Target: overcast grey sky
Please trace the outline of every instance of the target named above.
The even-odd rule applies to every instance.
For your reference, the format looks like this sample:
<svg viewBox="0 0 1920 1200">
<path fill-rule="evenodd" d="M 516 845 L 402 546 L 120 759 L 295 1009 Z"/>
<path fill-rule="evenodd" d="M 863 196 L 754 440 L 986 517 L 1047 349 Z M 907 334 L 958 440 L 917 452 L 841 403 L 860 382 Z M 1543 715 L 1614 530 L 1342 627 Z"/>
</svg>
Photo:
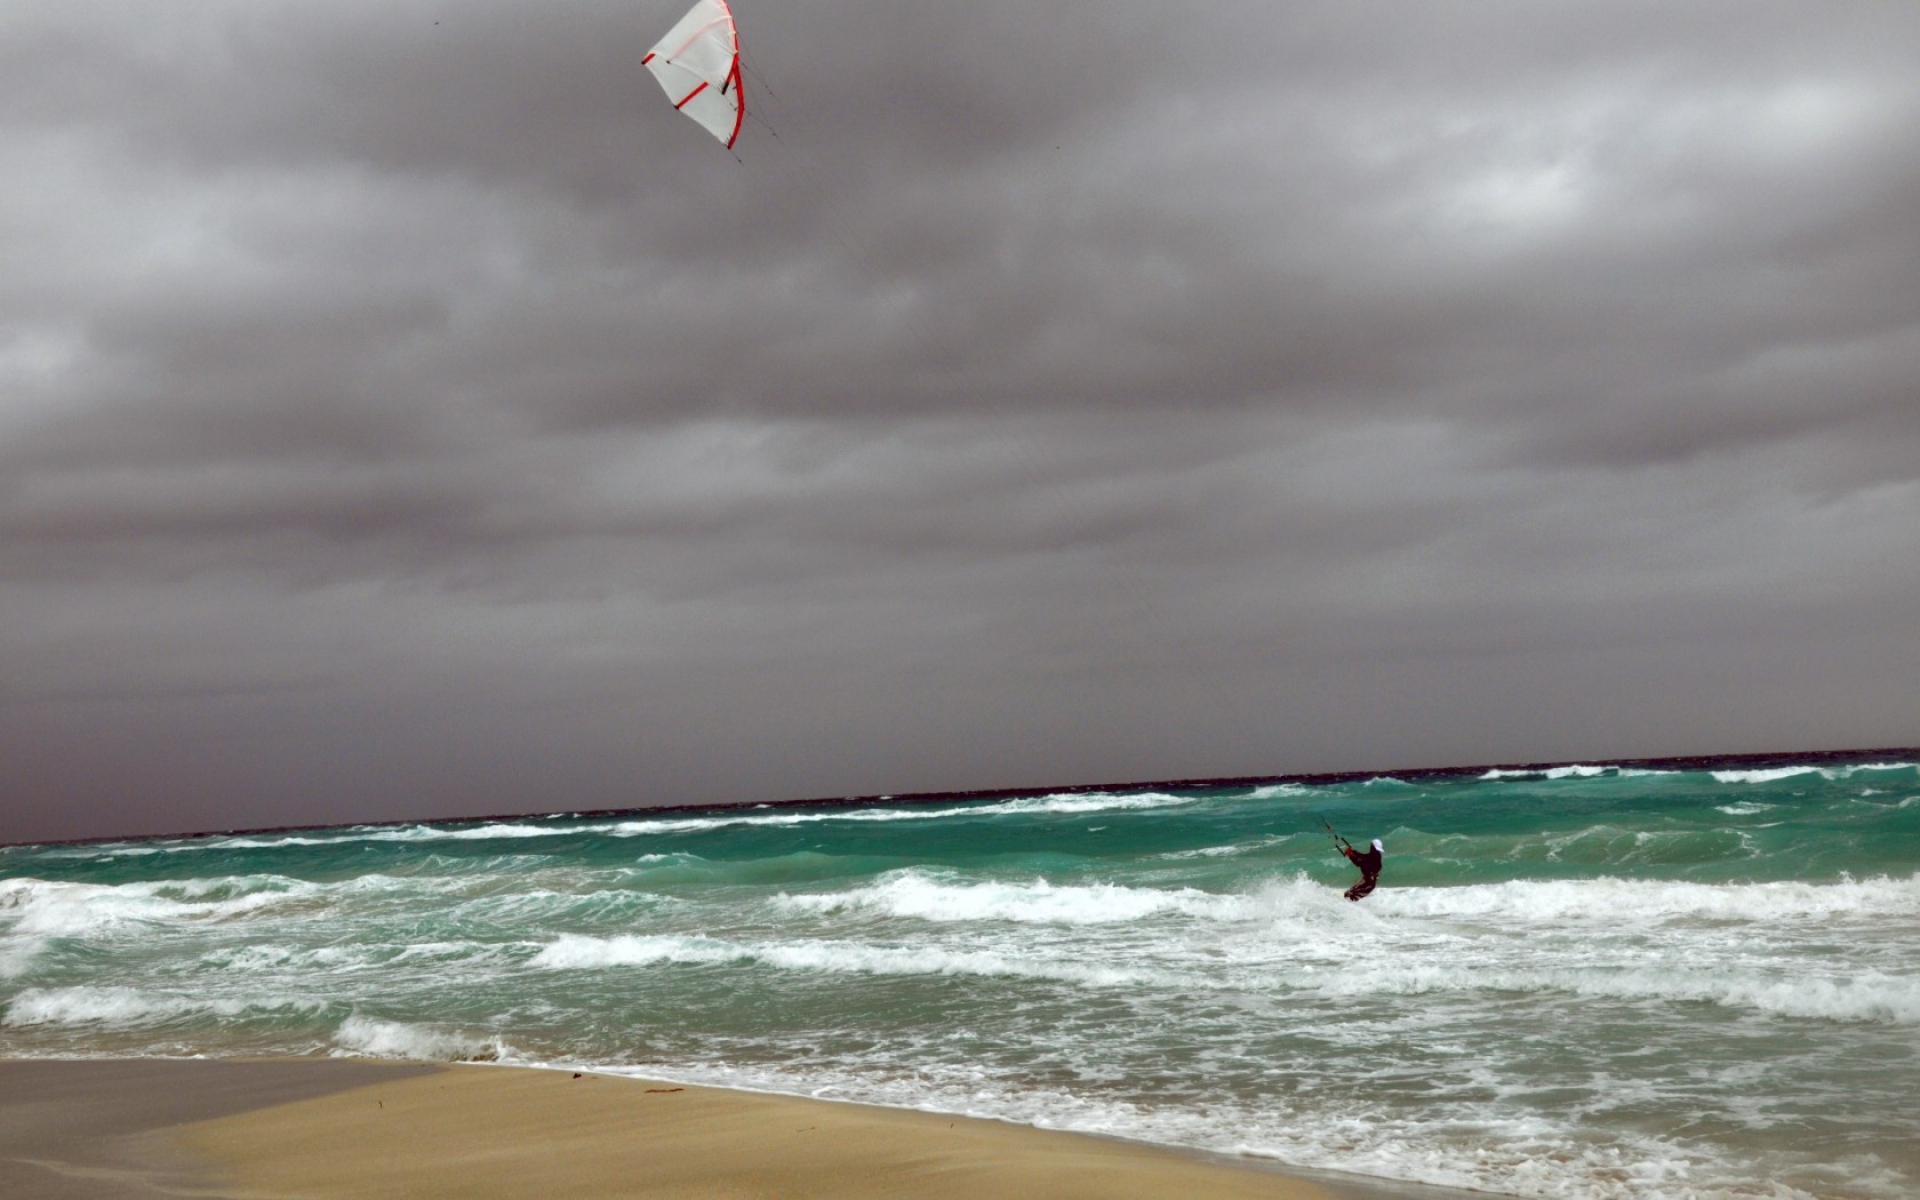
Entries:
<svg viewBox="0 0 1920 1200">
<path fill-rule="evenodd" d="M 1920 743 L 1920 6 L 1874 2 L 1299 2 L 737 0 L 752 112 L 736 158 L 669 105 L 638 60 L 685 5 L 633 0 L 0 0 L 0 840 L 448 815 L 1507 761 Z"/>
</svg>

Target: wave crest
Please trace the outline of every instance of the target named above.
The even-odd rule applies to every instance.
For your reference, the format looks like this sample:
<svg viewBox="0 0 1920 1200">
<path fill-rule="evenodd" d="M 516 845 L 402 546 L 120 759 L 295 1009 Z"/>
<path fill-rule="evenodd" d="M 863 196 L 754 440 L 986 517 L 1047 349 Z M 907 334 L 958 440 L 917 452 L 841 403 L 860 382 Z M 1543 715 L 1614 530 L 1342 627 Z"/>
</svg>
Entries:
<svg viewBox="0 0 1920 1200">
<path fill-rule="evenodd" d="M 1048 959 L 1030 954 L 935 947 L 881 946 L 842 940 L 759 943 L 737 943 L 695 935 L 633 935 L 604 938 L 564 934 L 532 957 L 531 966 L 555 971 L 676 964 L 751 963 L 782 970 L 833 974 L 997 976 L 1042 979 L 1108 987 L 1179 983 L 1166 973 Z"/>
<path fill-rule="evenodd" d="M 1240 897 L 1218 895 L 1189 888 L 1163 890 L 1104 883 L 1056 885 L 1044 879 L 969 883 L 947 882 L 920 870 L 910 869 L 892 874 L 871 885 L 845 892 L 776 896 L 775 904 L 786 909 L 826 914 L 859 911 L 942 923 L 1000 921 L 1028 924 L 1094 925 L 1132 922 L 1166 913 L 1221 919 L 1232 915 L 1244 904 Z"/>
<path fill-rule="evenodd" d="M 93 1024 L 122 1029 L 144 1027 L 203 1015 L 229 1019 L 290 1014 L 311 1016 L 325 1010 L 325 1002 L 296 997 L 212 998 L 202 995 L 149 990 L 125 986 L 75 986 L 52 988 L 27 988 L 12 998 L 0 1023 L 15 1027 Z"/>
<path fill-rule="evenodd" d="M 492 1061 L 512 1056 L 512 1050 L 500 1039 L 420 1024 L 378 1019 L 355 1013 L 343 1021 L 333 1040 L 341 1050 L 357 1055 L 418 1061 Z"/>
</svg>

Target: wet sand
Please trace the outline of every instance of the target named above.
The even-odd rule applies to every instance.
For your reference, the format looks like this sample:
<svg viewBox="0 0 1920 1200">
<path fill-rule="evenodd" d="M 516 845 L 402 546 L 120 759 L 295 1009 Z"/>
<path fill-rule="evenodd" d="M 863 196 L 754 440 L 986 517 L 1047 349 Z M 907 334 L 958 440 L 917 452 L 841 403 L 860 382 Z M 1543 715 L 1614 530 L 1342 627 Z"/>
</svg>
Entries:
<svg viewBox="0 0 1920 1200">
<path fill-rule="evenodd" d="M 207 1183 L 207 1167 L 171 1146 L 162 1131 L 377 1083 L 389 1083 L 433 1073 L 436 1067 L 348 1060 L 224 1061 L 135 1059 L 70 1061 L 0 1060 L 0 1196 L 10 1200 L 108 1200 L 178 1194 L 224 1195 L 193 1190 Z"/>
<path fill-rule="evenodd" d="M 568 1072 L 479 1066 L 426 1066 L 349 1060 L 0 1062 L 0 1195 L 12 1200 L 113 1200 L 170 1195 L 227 1198 L 488 1198 L 495 1197 L 832 1198 L 925 1197 L 934 1200 L 1125 1198 L 1332 1200 L 1336 1197 L 1439 1195 L 1321 1181 L 1120 1141 L 957 1117 Z"/>
</svg>

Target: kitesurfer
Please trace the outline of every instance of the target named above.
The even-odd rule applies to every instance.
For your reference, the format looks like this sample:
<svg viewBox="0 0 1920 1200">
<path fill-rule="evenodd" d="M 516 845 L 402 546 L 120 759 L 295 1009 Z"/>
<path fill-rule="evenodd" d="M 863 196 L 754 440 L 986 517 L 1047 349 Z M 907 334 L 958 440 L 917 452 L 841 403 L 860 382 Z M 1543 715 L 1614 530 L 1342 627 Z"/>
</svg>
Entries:
<svg viewBox="0 0 1920 1200">
<path fill-rule="evenodd" d="M 1341 851 L 1362 873 L 1362 879 L 1344 893 L 1346 900 L 1358 901 L 1372 892 L 1376 886 L 1382 866 L 1384 846 L 1381 840 L 1376 838 L 1371 841 L 1370 850 L 1363 852 L 1354 850 L 1350 844 L 1341 843 Z"/>
</svg>

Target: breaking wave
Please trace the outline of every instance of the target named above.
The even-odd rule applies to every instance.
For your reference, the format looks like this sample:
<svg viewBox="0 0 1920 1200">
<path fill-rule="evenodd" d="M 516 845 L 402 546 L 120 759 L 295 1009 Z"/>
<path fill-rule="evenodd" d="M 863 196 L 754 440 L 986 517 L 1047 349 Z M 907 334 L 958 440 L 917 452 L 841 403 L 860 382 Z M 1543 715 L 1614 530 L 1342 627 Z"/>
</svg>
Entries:
<svg viewBox="0 0 1920 1200">
<path fill-rule="evenodd" d="M 1504 993 L 1527 994 L 1560 993 L 1599 999 L 1711 1004 L 1789 1018 L 1910 1025 L 1920 1024 L 1920 978 L 1867 973 L 1847 978 L 1791 977 L 1775 974 L 1597 967 L 1532 969 L 1429 964 L 1414 966 L 1385 966 L 1359 977 L 1327 976 L 1300 982 L 1303 988 L 1338 997 Z"/>
<path fill-rule="evenodd" d="M 338 1050 L 354 1055 L 422 1061 L 455 1061 L 494 1060 L 513 1057 L 513 1049 L 497 1038 L 421 1024 L 377 1019 L 357 1014 L 348 1017 L 334 1034 L 333 1041 Z"/>
<path fill-rule="evenodd" d="M 0 881 L 0 918 L 13 934 L 52 937 L 81 937 L 122 926 L 199 921 L 210 922 L 242 917 L 294 900 L 310 897 L 320 890 L 318 885 L 281 877 L 265 875 L 218 879 L 100 884 L 20 878 Z"/>
<path fill-rule="evenodd" d="M 650 966 L 658 964 L 756 964 L 782 970 L 835 974 L 890 975 L 957 975 L 1042 979 L 1103 987 L 1160 986 L 1189 982 L 1166 973 L 1073 961 L 1057 961 L 1013 951 L 881 946 L 844 941 L 738 943 L 696 935 L 638 935 L 604 938 L 565 934 L 533 956 L 530 965 L 547 970 L 576 970 Z"/>
<path fill-rule="evenodd" d="M 297 996 L 238 998 L 210 997 L 197 992 L 161 991 L 124 986 L 76 986 L 57 988 L 27 988 L 9 1000 L 1 1025 L 16 1026 L 93 1024 L 123 1029 L 208 1017 L 230 1020 L 267 1016 L 313 1016 L 325 1011 L 326 1002 Z"/>
<path fill-rule="evenodd" d="M 775 903 L 785 909 L 821 913 L 865 911 L 887 916 L 938 922 L 1008 921 L 1017 923 L 1083 925 L 1125 923 L 1169 913 L 1218 919 L 1231 917 L 1243 908 L 1243 898 L 1212 894 L 1189 888 L 1164 890 L 1108 884 L 1056 885 L 1044 879 L 966 883 L 946 882 L 918 870 L 904 870 L 871 885 L 843 892 L 776 896 Z"/>
<path fill-rule="evenodd" d="M 1501 917 L 1521 922 L 1586 922 L 1609 923 L 1704 919 L 1762 924 L 1841 917 L 1920 917 L 1920 876 L 1903 879 L 1882 878 L 1831 883 L 1779 882 L 1717 884 L 1604 878 L 1581 880 L 1533 880 L 1439 888 L 1383 888 L 1373 896 L 1374 906 L 1382 915 L 1457 918 Z"/>
</svg>

